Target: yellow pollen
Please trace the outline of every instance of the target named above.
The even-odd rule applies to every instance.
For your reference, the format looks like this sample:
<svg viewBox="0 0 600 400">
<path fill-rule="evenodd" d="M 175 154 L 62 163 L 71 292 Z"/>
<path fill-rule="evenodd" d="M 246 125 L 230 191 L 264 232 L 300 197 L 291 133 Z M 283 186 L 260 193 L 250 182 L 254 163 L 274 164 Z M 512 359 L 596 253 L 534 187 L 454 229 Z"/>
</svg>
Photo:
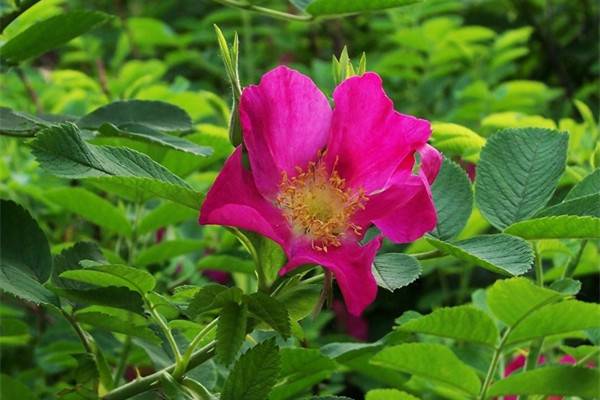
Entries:
<svg viewBox="0 0 600 400">
<path fill-rule="evenodd" d="M 330 174 L 324 164 L 321 160 L 317 162 L 310 162 L 306 170 L 296 167 L 298 174 L 290 179 L 285 171 L 282 172 L 282 181 L 280 185 L 280 191 L 276 199 L 276 204 L 282 211 L 296 233 L 309 237 L 313 248 L 327 253 L 329 247 L 337 247 L 341 245 L 343 236 L 348 233 L 361 234 L 361 227 L 351 222 L 351 218 L 357 211 L 365 208 L 364 204 L 368 199 L 363 190 L 353 190 L 346 187 L 345 179 L 341 178 L 335 168 L 335 164 Z"/>
</svg>

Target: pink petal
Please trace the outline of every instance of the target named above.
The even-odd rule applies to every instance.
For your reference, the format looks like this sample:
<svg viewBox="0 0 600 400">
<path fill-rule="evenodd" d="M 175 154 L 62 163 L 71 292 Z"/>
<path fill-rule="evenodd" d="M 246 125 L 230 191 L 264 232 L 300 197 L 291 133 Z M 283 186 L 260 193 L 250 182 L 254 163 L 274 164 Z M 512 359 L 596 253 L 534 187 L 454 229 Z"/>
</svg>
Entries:
<svg viewBox="0 0 600 400">
<path fill-rule="evenodd" d="M 199 222 L 203 224 L 224 225 L 253 231 L 270 238 L 280 244 L 286 242 L 290 235 L 290 228 L 279 209 L 263 198 L 255 186 L 252 174 L 242 166 L 242 154 L 241 147 L 238 147 L 225 163 L 224 167 L 209 191 L 202 205 Z"/>
<path fill-rule="evenodd" d="M 378 237 L 362 247 L 356 241 L 347 241 L 339 247 L 332 247 L 326 252 L 312 249 L 310 243 L 297 241 L 287 250 L 288 262 L 280 271 L 280 276 L 297 267 L 307 264 L 318 264 L 332 271 L 340 288 L 349 312 L 356 316 L 360 315 L 368 305 L 374 301 L 377 293 L 377 286 L 372 273 L 372 263 L 381 244 L 382 238 Z"/>
<path fill-rule="evenodd" d="M 421 169 L 427 178 L 428 182 L 431 184 L 433 183 L 440 169 L 442 162 L 442 156 L 438 150 L 428 144 L 424 144 L 418 151 L 421 158 Z"/>
<path fill-rule="evenodd" d="M 415 241 L 426 233 L 435 228 L 437 220 L 437 216 L 428 180 L 423 171 L 418 176 L 420 183 L 417 188 L 412 188 L 416 193 L 406 202 L 398 201 L 396 208 L 391 201 L 386 209 L 390 211 L 381 218 L 374 219 L 373 223 L 380 229 L 384 236 L 397 243 L 407 243 Z M 367 208 L 370 206 L 367 201 Z"/>
<path fill-rule="evenodd" d="M 304 168 L 309 161 L 316 159 L 318 151 L 324 147 L 328 137 L 332 112 L 326 97 L 308 77 L 294 70 L 282 66 L 274 69 L 263 76 L 259 84 L 244 88 L 240 103 L 240 116 L 243 129 L 244 142 L 247 147 L 253 176 L 258 190 L 267 198 L 274 198 L 282 178 L 282 171 L 286 171 L 290 176 L 295 175 L 295 166 Z"/>
<path fill-rule="evenodd" d="M 331 132 L 328 145 L 327 159 L 330 166 L 337 161 L 337 169 L 351 187 L 362 187 L 368 193 L 383 189 L 396 170 L 400 162 L 426 143 L 431 133 L 430 122 L 395 112 L 392 103 L 383 90 L 381 78 L 376 73 L 367 73 L 361 76 L 347 79 L 336 88 L 333 95 L 335 104 Z"/>
</svg>

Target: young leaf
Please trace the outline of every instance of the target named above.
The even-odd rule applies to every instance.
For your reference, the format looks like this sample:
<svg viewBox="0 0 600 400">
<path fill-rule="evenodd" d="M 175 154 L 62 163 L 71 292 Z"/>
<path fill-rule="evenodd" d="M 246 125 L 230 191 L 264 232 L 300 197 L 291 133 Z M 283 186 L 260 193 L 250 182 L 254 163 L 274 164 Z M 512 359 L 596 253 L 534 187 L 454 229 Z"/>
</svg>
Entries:
<svg viewBox="0 0 600 400">
<path fill-rule="evenodd" d="M 490 397 L 506 395 L 532 395 L 549 396 L 553 395 L 558 396 L 578 396 L 584 398 L 596 398 L 600 392 L 600 372 L 596 369 L 591 369 L 583 367 L 563 366 L 549 366 L 515 374 L 497 382 L 489 389 L 488 394 Z"/>
<path fill-rule="evenodd" d="M 389 8 L 392 8 L 404 6 L 420 2 L 421 0 L 348 0 L 344 1 L 332 0 L 314 0 L 306 7 L 306 11 L 313 16 L 325 16 L 342 15 L 366 12 L 371 11 L 377 11 Z"/>
<path fill-rule="evenodd" d="M 430 233 L 439 239 L 446 240 L 456 236 L 464 227 L 472 211 L 473 196 L 470 182 L 464 170 L 459 166 L 445 157 L 443 163 L 436 179 L 431 188 L 432 193 L 437 212 L 437 221 L 436 228 Z"/>
<path fill-rule="evenodd" d="M 280 359 L 278 352 L 278 348 L 273 339 L 259 344 L 250 349 L 243 354 L 235 364 L 224 384 L 221 396 L 221 400 L 263 400 L 267 398 L 279 375 Z"/>
<path fill-rule="evenodd" d="M 67 123 L 45 129 L 32 141 L 33 152 L 36 158 L 43 168 L 58 176 L 73 179 L 92 178 L 102 180 L 106 180 L 111 184 L 124 187 L 140 196 L 152 195 L 168 199 L 194 209 L 198 209 L 202 199 L 202 195 L 194 190 L 184 181 L 145 155 L 129 149 L 93 145 L 85 143 L 80 136 L 78 128 L 74 124 Z"/>
<path fill-rule="evenodd" d="M 451 123 L 438 123 L 432 123 L 432 145 L 446 154 L 458 156 L 464 159 L 467 158 L 474 161 L 479 160 L 479 153 L 485 144 L 486 140 L 473 131 L 463 126 Z"/>
<path fill-rule="evenodd" d="M 39 56 L 64 44 L 103 23 L 111 19 L 113 17 L 104 13 L 93 11 L 73 11 L 71 12 L 64 12 L 32 25 L 5 43 L 0 49 L 0 59 L 3 63 L 14 64 Z"/>
<path fill-rule="evenodd" d="M 240 305 L 234 302 L 227 302 L 223 307 L 221 311 L 217 326 L 216 349 L 216 356 L 218 361 L 225 365 L 229 365 L 234 360 L 244 341 L 246 335 L 247 317 L 248 310 L 246 305 Z"/>
<path fill-rule="evenodd" d="M 421 333 L 450 338 L 457 340 L 466 341 L 483 344 L 494 347 L 498 339 L 498 330 L 495 324 L 489 316 L 482 311 L 471 306 L 459 306 L 457 307 L 435 309 L 431 314 L 410 320 L 397 328 L 398 330 L 417 333 Z"/>
<path fill-rule="evenodd" d="M 52 304 L 57 305 L 58 301 L 54 295 L 42 285 L 50 276 L 52 268 L 52 260 L 48 243 L 45 235 L 36 222 L 26 210 L 15 202 L 1 199 L 0 207 L 0 289 L 25 300 L 40 304 Z"/>
<path fill-rule="evenodd" d="M 44 193 L 47 199 L 69 211 L 77 214 L 87 220 L 110 231 L 126 236 L 131 233 L 131 226 L 125 215 L 124 211 L 118 208 L 106 200 L 95 194 L 83 188 L 66 187 L 49 190 Z"/>
<path fill-rule="evenodd" d="M 289 317 L 286 307 L 276 299 L 261 292 L 257 292 L 245 297 L 245 300 L 248 306 L 250 313 L 257 317 L 277 331 L 285 338 L 289 336 L 291 332 Z"/>
<path fill-rule="evenodd" d="M 449 242 L 438 240 L 432 237 L 427 239 L 432 245 L 447 254 L 490 270 L 490 271 L 506 275 L 521 275 L 529 270 L 533 262 L 534 257 L 532 248 L 527 242 L 517 237 L 505 234 L 495 234 L 491 235 L 483 235 L 456 242 Z"/>
<path fill-rule="evenodd" d="M 390 291 L 393 291 L 408 285 L 416 280 L 419 276 L 421 272 L 421 266 L 415 258 L 409 255 L 400 253 L 388 253 L 377 256 L 372 268 L 373 274 L 379 286 Z"/>
<path fill-rule="evenodd" d="M 504 230 L 505 233 L 521 237 L 528 240 L 549 239 L 573 239 L 600 238 L 600 218 L 589 216 L 563 215 L 552 216 L 536 218 L 518 222 L 511 225 Z"/>
<path fill-rule="evenodd" d="M 493 135 L 482 150 L 477 172 L 475 197 L 482 213 L 495 227 L 501 229 L 532 216 L 546 204 L 552 195 L 565 168 L 568 134 L 537 128 L 503 130 Z"/>
<path fill-rule="evenodd" d="M 447 347 L 441 344 L 425 343 L 409 343 L 385 348 L 374 356 L 371 361 L 372 364 L 415 375 L 455 390 L 466 396 L 475 397 L 479 391 L 481 384 L 475 370 L 465 364 Z"/>
<path fill-rule="evenodd" d="M 84 269 L 74 269 L 63 272 L 60 277 L 64 279 L 69 279 L 102 287 L 117 286 L 124 287 L 142 294 L 149 292 L 154 288 L 156 281 L 154 277 L 147 271 L 123 265 L 94 265 Z"/>
</svg>

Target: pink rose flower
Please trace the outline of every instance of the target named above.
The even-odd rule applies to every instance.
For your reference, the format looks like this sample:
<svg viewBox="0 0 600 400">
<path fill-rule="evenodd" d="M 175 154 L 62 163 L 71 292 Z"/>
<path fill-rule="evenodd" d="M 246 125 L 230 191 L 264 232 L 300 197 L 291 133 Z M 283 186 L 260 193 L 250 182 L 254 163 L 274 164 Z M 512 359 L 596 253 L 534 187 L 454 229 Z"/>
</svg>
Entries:
<svg viewBox="0 0 600 400">
<path fill-rule="evenodd" d="M 316 264 L 327 268 L 334 274 L 350 313 L 358 316 L 376 298 L 377 286 L 371 271 L 372 263 L 383 237 L 379 236 L 363 246 L 359 243 L 367 229 L 374 223 L 387 238 L 399 244 L 414 241 L 435 227 L 437 217 L 429 187 L 439 171 L 442 155 L 427 143 L 431 133 L 430 122 L 394 111 L 393 104 L 383 91 L 381 78 L 375 72 L 349 78 L 338 86 L 333 93 L 334 106 L 333 111 L 326 97 L 308 77 L 283 66 L 266 73 L 258 85 L 249 86 L 243 91 L 239 108 L 244 141 L 248 154 L 250 171 L 242 163 L 242 148 L 238 147 L 228 159 L 202 205 L 199 223 L 231 226 L 256 232 L 270 238 L 282 246 L 288 258 L 287 264 L 279 271 L 282 275 L 301 265 Z M 420 155 L 419 173 L 412 174 L 416 152 Z"/>
</svg>

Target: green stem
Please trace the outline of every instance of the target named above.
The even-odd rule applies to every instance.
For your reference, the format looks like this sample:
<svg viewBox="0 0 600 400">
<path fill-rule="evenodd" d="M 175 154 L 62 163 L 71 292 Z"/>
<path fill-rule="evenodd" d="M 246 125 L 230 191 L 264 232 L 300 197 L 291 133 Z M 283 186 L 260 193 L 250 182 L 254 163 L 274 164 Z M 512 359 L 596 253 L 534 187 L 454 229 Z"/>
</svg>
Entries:
<svg viewBox="0 0 600 400">
<path fill-rule="evenodd" d="M 237 1 L 231 0 L 213 0 L 216 2 L 228 6 L 242 9 L 255 12 L 275 18 L 290 21 L 302 21 L 306 22 L 311 21 L 315 18 L 309 15 L 300 15 L 292 14 L 271 9 L 244 2 Z"/>
<path fill-rule="evenodd" d="M 533 244 L 534 249 L 535 253 L 535 262 L 534 266 L 535 270 L 536 283 L 540 286 L 543 287 L 544 285 L 543 280 L 544 282 L 543 271 L 542 260 L 541 256 L 539 252 L 539 245 L 537 241 L 536 240 Z"/>
<path fill-rule="evenodd" d="M 324 279 L 325 275 L 326 274 L 318 274 L 301 281 L 304 284 L 309 284 L 321 282 Z"/>
<path fill-rule="evenodd" d="M 588 240 L 583 240 L 581 243 L 580 247 L 576 255 L 569 263 L 565 269 L 563 273 L 562 278 L 570 278 L 574 273 L 578 265 L 583 253 L 584 249 L 588 242 Z"/>
<path fill-rule="evenodd" d="M 190 343 L 186 351 L 183 355 L 181 361 L 177 366 L 173 374 L 174 379 L 178 380 L 183 374 L 187 370 L 187 366 L 192 356 L 195 349 L 205 337 L 217 324 L 218 318 L 215 318 L 200 331 L 193 339 Z"/>
<path fill-rule="evenodd" d="M 176 368 L 177 364 L 173 364 L 163 369 L 158 371 L 153 374 L 133 381 L 111 391 L 102 398 L 102 400 L 125 400 L 158 386 L 161 376 L 165 373 L 171 374 Z M 189 360 L 186 371 L 190 370 L 201 364 L 211 358 L 214 354 L 215 342 L 213 341 L 194 353 Z"/>
<path fill-rule="evenodd" d="M 541 337 L 532 341 L 524 370 L 524 371 L 528 371 L 534 369 L 537 365 L 540 353 L 543 345 L 544 339 L 545 338 Z"/>
<path fill-rule="evenodd" d="M 442 251 L 438 250 L 434 250 L 430 251 L 421 253 L 407 254 L 419 260 L 423 260 L 437 258 L 445 256 L 445 255 Z"/>
<path fill-rule="evenodd" d="M 260 258 L 253 244 L 242 232 L 235 228 L 231 228 L 231 230 L 236 237 L 251 256 L 255 265 L 257 276 L 259 289 L 264 292 L 268 292 L 268 286 L 267 281 Z"/>
<path fill-rule="evenodd" d="M 121 379 L 126 365 L 127 361 L 131 348 L 131 336 L 126 336 L 121 353 L 118 365 L 114 375 L 113 380 L 115 386 L 119 385 Z"/>
<path fill-rule="evenodd" d="M 179 364 L 181 361 L 181 354 L 174 338 L 171 331 L 166 322 L 162 317 L 156 310 L 153 304 L 146 297 L 147 306 L 154 320 L 158 325 L 161 330 L 167 339 L 170 347 L 175 356 L 176 364 Z"/>
<path fill-rule="evenodd" d="M 87 353 L 94 354 L 93 348 L 86 333 L 81 327 L 75 319 L 68 313 L 65 310 L 61 309 L 61 313 L 73 328 L 74 329 Z"/>
<path fill-rule="evenodd" d="M 493 355 L 492 360 L 490 364 L 482 387 L 480 393 L 478 397 L 479 400 L 484 400 L 486 396 L 489 387 L 493 379 L 499 360 L 505 344 L 513 328 L 508 327 L 504 333 L 499 344 L 495 349 Z"/>
<path fill-rule="evenodd" d="M 590 359 L 594 357 L 599 353 L 600 353 L 600 349 L 596 349 L 580 359 L 581 360 L 577 361 L 576 366 L 580 366 L 582 365 Z"/>
</svg>

